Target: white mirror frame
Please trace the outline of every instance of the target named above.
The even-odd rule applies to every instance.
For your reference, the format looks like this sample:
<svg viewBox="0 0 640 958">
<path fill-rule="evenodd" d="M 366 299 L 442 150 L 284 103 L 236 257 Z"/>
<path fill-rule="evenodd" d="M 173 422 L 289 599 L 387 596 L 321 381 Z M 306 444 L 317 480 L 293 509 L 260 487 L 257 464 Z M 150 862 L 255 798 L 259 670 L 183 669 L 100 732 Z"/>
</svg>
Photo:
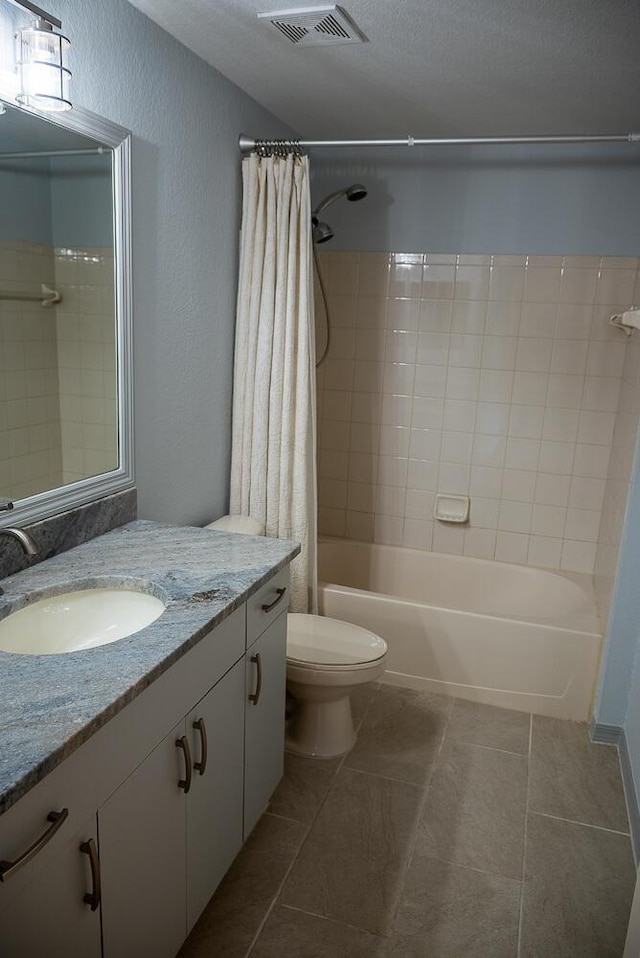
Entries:
<svg viewBox="0 0 640 958">
<path fill-rule="evenodd" d="M 13 525 L 21 525 L 52 516 L 134 486 L 133 383 L 131 228 L 131 135 L 129 131 L 91 112 L 78 108 L 54 116 L 17 105 L 10 97 L 3 98 L 0 93 L 0 103 L 32 114 L 42 120 L 91 138 L 113 151 L 113 206 L 116 330 L 117 355 L 116 359 L 119 463 L 116 469 L 15 501 L 13 509 L 0 512 L 0 528 Z"/>
</svg>

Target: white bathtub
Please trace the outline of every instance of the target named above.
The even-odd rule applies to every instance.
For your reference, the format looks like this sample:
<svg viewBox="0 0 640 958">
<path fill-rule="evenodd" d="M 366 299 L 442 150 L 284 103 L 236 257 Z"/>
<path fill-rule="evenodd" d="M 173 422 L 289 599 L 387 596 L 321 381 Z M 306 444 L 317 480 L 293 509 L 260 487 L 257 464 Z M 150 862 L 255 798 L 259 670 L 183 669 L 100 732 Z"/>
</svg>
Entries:
<svg viewBox="0 0 640 958">
<path fill-rule="evenodd" d="M 597 675 L 602 639 L 591 579 L 586 575 L 566 574 L 474 558 L 446 555 L 338 539 L 323 539 L 319 546 L 319 609 L 322 614 L 362 625 L 384 637 L 390 647 L 384 682 L 458 696 L 483 703 L 576 720 L 588 720 Z"/>
</svg>

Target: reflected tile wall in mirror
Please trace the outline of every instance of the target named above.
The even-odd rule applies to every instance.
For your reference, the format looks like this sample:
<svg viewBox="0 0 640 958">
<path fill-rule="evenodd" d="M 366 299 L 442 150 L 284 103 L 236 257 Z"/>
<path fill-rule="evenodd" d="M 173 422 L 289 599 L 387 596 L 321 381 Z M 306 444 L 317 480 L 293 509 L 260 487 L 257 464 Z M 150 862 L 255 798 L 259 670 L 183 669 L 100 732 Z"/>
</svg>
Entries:
<svg viewBox="0 0 640 958">
<path fill-rule="evenodd" d="M 113 200 L 111 152 L 85 152 L 97 146 L 94 142 L 12 109 L 3 116 L 0 131 L 0 203 L 3 213 L 0 223 L 0 496 L 17 500 L 118 468 L 116 325 L 114 294 Z M 39 297 L 43 284 L 61 295 L 60 303 L 44 307 Z M 19 151 L 35 152 L 37 157 L 10 156 Z M 58 155 L 60 150 L 71 150 L 75 155 Z"/>
<path fill-rule="evenodd" d="M 0 242 L 0 284 L 3 291 L 38 290 L 42 282 L 61 293 L 62 301 L 55 307 L 43 307 L 37 303 L 6 300 L 0 301 L 0 340 L 2 356 L 0 363 L 0 494 L 15 500 L 118 467 L 116 380 L 116 350 L 113 293 L 113 247 L 50 247 L 37 243 Z"/>
</svg>

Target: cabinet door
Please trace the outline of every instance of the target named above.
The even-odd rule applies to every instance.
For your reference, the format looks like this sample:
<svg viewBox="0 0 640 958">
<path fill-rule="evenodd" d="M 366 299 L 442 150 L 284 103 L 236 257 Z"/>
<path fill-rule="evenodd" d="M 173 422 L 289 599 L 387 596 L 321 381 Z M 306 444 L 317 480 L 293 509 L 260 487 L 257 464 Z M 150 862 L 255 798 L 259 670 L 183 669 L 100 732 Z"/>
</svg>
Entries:
<svg viewBox="0 0 640 958">
<path fill-rule="evenodd" d="M 243 657 L 210 691 L 187 717 L 187 734 L 190 738 L 192 758 L 194 764 L 192 788 L 187 798 L 187 924 L 190 931 L 241 847 L 243 835 L 242 806 L 243 794 L 244 690 L 245 686 L 244 663 Z"/>
<path fill-rule="evenodd" d="M 84 902 L 84 896 L 93 894 L 96 889 L 88 855 L 79 848 L 92 839 L 94 850 L 97 844 L 96 824 L 94 817 L 72 837 L 45 866 L 38 871 L 0 914 L 0 954 L 5 958 L 101 958 L 100 909 L 91 910 L 91 905 Z"/>
<path fill-rule="evenodd" d="M 102 876 L 103 958 L 140 958 L 147 955 L 157 958 L 174 958 L 186 936 L 185 793 L 178 783 L 187 781 L 184 752 L 175 745 L 185 734 L 183 721 L 170 733 L 110 797 L 98 811 L 98 822 Z"/>
<path fill-rule="evenodd" d="M 277 618 L 246 653 L 245 750 L 244 827 L 245 840 L 260 817 L 283 774 L 284 749 L 286 664 L 286 613 Z"/>
</svg>

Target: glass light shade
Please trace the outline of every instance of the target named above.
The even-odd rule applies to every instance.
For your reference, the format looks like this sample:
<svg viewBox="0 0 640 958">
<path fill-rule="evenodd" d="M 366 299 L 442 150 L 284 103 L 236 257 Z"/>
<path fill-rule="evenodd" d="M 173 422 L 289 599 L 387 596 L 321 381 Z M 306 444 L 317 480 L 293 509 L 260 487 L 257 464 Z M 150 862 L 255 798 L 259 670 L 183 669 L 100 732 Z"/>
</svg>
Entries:
<svg viewBox="0 0 640 958">
<path fill-rule="evenodd" d="M 16 98 L 21 104 L 43 111 L 54 112 L 69 110 L 72 106 L 69 96 L 69 88 L 71 73 L 66 66 L 67 53 L 70 45 L 68 38 L 54 32 L 50 25 L 43 21 L 37 21 L 30 26 L 19 31 L 17 35 L 18 49 L 18 63 L 21 85 L 21 91 Z"/>
</svg>

